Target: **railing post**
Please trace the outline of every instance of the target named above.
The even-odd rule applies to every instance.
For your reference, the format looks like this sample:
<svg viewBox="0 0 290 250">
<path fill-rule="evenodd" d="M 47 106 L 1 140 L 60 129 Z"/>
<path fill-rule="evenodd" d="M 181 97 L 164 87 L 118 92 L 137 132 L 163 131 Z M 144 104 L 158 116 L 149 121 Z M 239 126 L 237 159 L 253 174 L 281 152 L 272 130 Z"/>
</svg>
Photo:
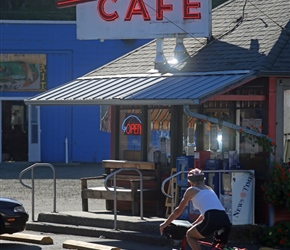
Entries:
<svg viewBox="0 0 290 250">
<path fill-rule="evenodd" d="M 35 213 L 34 208 L 35 200 L 34 202 L 35 197 L 34 193 L 35 193 L 34 176 L 34 168 L 32 168 L 31 171 L 32 187 L 32 221 L 36 221 L 34 219 L 34 211 Z"/>
<path fill-rule="evenodd" d="M 53 208 L 53 212 L 56 212 L 56 180 L 55 169 L 53 165 L 48 163 L 36 163 L 32 165 L 21 171 L 19 175 L 19 180 L 22 185 L 30 189 L 32 189 L 32 219 L 34 222 L 34 208 L 35 203 L 34 199 L 35 195 L 34 174 L 34 168 L 43 166 L 47 166 L 51 168 L 53 172 L 54 185 L 54 193 Z M 23 183 L 22 178 L 23 174 L 29 171 L 30 169 L 31 171 L 32 186 L 31 187 Z"/>
<path fill-rule="evenodd" d="M 113 172 L 106 177 L 104 181 L 104 185 L 108 192 L 109 191 L 113 191 L 114 193 L 114 228 L 116 231 L 117 227 L 117 198 L 116 181 L 116 176 L 119 172 L 126 171 L 135 171 L 139 173 L 140 181 L 140 217 L 142 221 L 143 219 L 143 177 L 142 173 L 139 169 L 133 168 L 134 169 L 128 168 L 121 168 Z M 113 175 L 113 180 L 114 190 L 112 190 L 108 187 L 107 182 Z"/>
<path fill-rule="evenodd" d="M 114 182 L 113 180 L 114 186 L 114 229 L 117 230 L 117 197 L 116 182 L 116 174 L 114 174 Z"/>
</svg>

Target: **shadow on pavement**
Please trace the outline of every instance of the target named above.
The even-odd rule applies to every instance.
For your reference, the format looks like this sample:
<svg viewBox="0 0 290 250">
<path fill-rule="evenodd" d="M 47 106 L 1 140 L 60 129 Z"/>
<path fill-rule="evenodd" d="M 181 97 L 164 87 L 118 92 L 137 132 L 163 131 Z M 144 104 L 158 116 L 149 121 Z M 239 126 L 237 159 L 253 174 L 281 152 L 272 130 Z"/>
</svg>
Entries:
<svg viewBox="0 0 290 250">
<path fill-rule="evenodd" d="M 42 248 L 38 246 L 24 245 L 26 244 L 16 243 L 1 243 L 0 241 L 0 249 L 3 250 L 39 250 Z"/>
<path fill-rule="evenodd" d="M 101 163 L 79 163 L 57 164 L 51 163 L 55 169 L 56 179 L 78 179 L 89 176 L 95 176 L 102 175 L 104 171 Z M 0 168 L 0 179 L 18 179 L 21 171 L 30 166 L 34 163 L 20 162 L 7 162 L 1 163 Z M 50 179 L 53 177 L 53 173 L 50 167 L 45 167 L 41 166 L 34 169 L 34 178 L 39 179 Z M 29 171 L 23 175 L 23 179 L 31 179 L 31 172 Z"/>
</svg>

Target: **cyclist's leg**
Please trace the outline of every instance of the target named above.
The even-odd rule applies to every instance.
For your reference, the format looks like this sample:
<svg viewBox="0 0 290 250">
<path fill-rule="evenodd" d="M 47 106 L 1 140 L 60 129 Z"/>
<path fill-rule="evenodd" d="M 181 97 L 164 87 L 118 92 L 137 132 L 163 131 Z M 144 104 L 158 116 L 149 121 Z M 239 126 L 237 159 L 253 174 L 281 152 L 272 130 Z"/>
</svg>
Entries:
<svg viewBox="0 0 290 250">
<path fill-rule="evenodd" d="M 225 226 L 214 232 L 213 243 L 214 246 L 218 245 L 220 247 L 225 247 L 228 241 L 231 229 L 231 224 L 230 224 L 226 226 Z"/>
<path fill-rule="evenodd" d="M 201 248 L 198 242 L 198 239 L 204 238 L 204 236 L 200 234 L 196 228 L 195 227 L 191 227 L 187 232 L 186 235 L 187 241 L 192 250 L 201 250 Z"/>
</svg>

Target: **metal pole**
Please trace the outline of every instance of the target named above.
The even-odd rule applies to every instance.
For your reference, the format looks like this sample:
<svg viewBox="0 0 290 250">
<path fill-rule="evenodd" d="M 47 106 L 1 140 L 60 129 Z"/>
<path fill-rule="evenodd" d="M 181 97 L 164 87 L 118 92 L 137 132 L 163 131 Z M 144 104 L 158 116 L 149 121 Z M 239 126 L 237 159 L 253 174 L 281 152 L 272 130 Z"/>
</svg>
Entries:
<svg viewBox="0 0 290 250">
<path fill-rule="evenodd" d="M 172 179 L 171 181 L 171 197 L 172 195 L 171 204 L 171 214 L 173 212 L 174 208 L 174 199 L 175 201 L 174 192 L 174 183 Z"/>
<path fill-rule="evenodd" d="M 51 165 L 51 169 L 53 170 L 54 186 L 54 201 L 53 208 L 53 212 L 56 212 L 56 176 L 54 167 Z"/>
<path fill-rule="evenodd" d="M 143 219 L 143 179 L 142 175 L 140 171 L 136 171 L 139 172 L 140 178 L 140 193 L 141 191 L 140 198 L 140 216 L 142 221 Z"/>
<path fill-rule="evenodd" d="M 32 168 L 31 171 L 32 185 L 32 220 L 35 221 L 34 218 L 34 189 L 35 191 L 34 184 L 34 168 Z"/>
<path fill-rule="evenodd" d="M 117 230 L 117 200 L 116 196 L 117 198 L 116 183 L 116 174 L 114 174 L 114 182 L 113 180 L 114 186 L 114 229 Z"/>
</svg>

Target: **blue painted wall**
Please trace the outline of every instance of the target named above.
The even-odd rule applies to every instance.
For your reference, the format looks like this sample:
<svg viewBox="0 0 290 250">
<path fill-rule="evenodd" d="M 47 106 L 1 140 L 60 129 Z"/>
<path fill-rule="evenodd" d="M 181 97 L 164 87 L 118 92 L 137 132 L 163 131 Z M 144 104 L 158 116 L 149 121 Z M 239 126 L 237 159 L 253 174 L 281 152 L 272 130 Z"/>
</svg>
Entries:
<svg viewBox="0 0 290 250">
<path fill-rule="evenodd" d="M 24 21 L 0 21 L 0 53 L 7 54 L 46 54 L 47 58 L 47 90 L 58 86 L 85 74 L 95 69 L 144 44 L 147 40 L 132 40 L 128 41 L 118 40 L 113 40 L 101 42 L 96 40 L 76 40 L 76 22 Z M 41 114 L 41 161 L 46 162 L 65 162 L 65 140 L 67 137 L 68 143 L 68 158 L 69 162 L 100 162 L 104 159 L 109 159 L 110 155 L 110 134 L 100 131 L 100 110 L 99 106 L 42 106 L 40 110 Z M 39 93 L 37 92 L 1 92 L 0 97 L 30 97 Z"/>
</svg>

